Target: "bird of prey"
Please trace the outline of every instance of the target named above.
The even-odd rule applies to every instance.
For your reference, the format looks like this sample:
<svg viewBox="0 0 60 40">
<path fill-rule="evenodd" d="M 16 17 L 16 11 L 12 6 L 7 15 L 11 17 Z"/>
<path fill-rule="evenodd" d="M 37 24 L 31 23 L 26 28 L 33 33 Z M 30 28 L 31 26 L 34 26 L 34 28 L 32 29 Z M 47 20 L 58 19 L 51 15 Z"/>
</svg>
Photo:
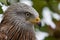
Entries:
<svg viewBox="0 0 60 40">
<path fill-rule="evenodd" d="M 34 24 L 38 24 L 40 26 L 41 25 L 39 15 L 38 13 L 34 8 L 23 3 L 17 3 L 10 5 L 10 6 L 5 12 L 3 15 L 3 19 L 0 24 L 0 40 L 36 40 L 34 28 Z"/>
</svg>

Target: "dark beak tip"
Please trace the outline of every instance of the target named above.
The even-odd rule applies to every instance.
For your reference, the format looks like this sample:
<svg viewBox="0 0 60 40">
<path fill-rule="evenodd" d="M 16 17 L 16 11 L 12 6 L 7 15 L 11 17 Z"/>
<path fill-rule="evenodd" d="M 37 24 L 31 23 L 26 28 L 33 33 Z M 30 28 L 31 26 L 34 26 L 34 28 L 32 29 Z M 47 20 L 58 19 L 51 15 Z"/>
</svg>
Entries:
<svg viewBox="0 0 60 40">
<path fill-rule="evenodd" d="M 38 25 L 39 26 L 41 27 L 41 22 L 37 23 Z"/>
</svg>

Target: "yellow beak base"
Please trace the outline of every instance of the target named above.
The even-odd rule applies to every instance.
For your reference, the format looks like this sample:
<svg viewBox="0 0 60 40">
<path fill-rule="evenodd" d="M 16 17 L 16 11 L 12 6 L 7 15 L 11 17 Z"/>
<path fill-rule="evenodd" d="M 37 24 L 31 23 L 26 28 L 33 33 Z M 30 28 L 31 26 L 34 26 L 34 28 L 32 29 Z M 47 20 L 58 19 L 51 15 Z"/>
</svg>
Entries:
<svg viewBox="0 0 60 40">
<path fill-rule="evenodd" d="M 38 24 L 38 26 L 41 26 L 40 18 L 38 17 L 32 20 L 29 20 L 34 24 Z"/>
</svg>

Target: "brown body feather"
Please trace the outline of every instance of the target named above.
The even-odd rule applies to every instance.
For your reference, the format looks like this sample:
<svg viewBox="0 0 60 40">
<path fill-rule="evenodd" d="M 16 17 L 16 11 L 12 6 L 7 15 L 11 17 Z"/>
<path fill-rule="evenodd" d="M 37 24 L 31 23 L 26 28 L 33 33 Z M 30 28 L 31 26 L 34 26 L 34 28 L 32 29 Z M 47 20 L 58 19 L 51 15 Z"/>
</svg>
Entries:
<svg viewBox="0 0 60 40">
<path fill-rule="evenodd" d="M 2 38 L 0 39 L 4 40 L 35 40 L 36 38 L 35 39 L 35 34 L 33 30 L 27 30 L 21 27 L 20 29 L 19 23 L 14 24 L 13 20 L 12 22 L 8 21 L 9 20 L 4 18 L 1 24 L 0 23 L 1 29 L 0 30 L 5 33 L 0 34 L 1 36 L 2 34 Z M 7 35 L 7 39 L 6 38 Z M 6 16 L 5 15 L 5 17 L 6 17 Z"/>
</svg>

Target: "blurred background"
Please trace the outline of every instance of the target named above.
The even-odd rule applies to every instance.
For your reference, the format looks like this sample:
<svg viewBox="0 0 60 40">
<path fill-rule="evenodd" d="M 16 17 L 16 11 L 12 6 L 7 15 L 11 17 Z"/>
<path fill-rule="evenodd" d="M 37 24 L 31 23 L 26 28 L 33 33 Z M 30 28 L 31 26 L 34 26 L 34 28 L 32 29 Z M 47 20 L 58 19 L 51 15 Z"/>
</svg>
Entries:
<svg viewBox="0 0 60 40">
<path fill-rule="evenodd" d="M 35 25 L 35 28 L 37 40 L 60 40 L 60 0 L 0 0 L 0 23 L 3 18 L 3 16 L 2 18 L 3 14 L 11 4 L 21 2 L 19 3 L 24 3 L 30 6 L 31 6 L 37 10 L 39 14 L 41 19 L 42 27 L 40 28 L 36 26 L 38 25 Z"/>
</svg>

